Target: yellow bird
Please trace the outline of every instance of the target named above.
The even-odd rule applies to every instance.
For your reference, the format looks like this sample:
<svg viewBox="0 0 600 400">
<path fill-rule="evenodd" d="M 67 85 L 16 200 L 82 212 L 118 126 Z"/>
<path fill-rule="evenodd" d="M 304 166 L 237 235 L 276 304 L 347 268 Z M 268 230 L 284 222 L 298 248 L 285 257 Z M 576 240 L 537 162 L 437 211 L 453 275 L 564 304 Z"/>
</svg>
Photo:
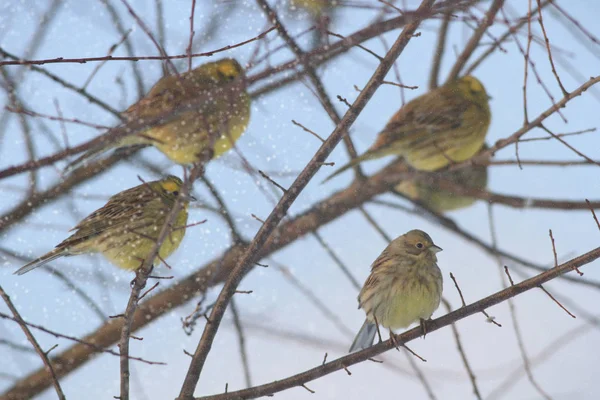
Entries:
<svg viewBox="0 0 600 400">
<path fill-rule="evenodd" d="M 161 180 L 145 183 L 119 193 L 111 197 L 106 205 L 92 213 L 72 229 L 75 233 L 55 247 L 55 249 L 20 268 L 14 274 L 21 275 L 60 257 L 94 253 L 101 253 L 116 266 L 128 270 L 137 270 L 149 255 L 161 229 L 181 190 L 182 182 L 178 177 L 169 176 Z M 188 216 L 187 207 L 190 199 L 183 199 L 182 207 L 173 223 L 173 228 L 160 247 L 158 256 L 154 261 L 155 265 L 169 256 L 178 248 L 185 234 Z"/>
<path fill-rule="evenodd" d="M 69 165 L 70 169 L 93 156 L 110 149 L 136 145 L 152 145 L 162 152 L 175 163 L 184 165 L 220 156 L 231 148 L 247 128 L 250 115 L 250 98 L 246 90 L 246 82 L 244 70 L 236 60 L 229 58 L 204 64 L 188 72 L 164 77 L 158 81 L 146 96 L 128 108 L 123 114 L 126 120 L 141 122 L 162 117 L 168 117 L 170 113 L 177 112 L 171 119 L 164 123 L 152 126 L 141 132 L 122 138 L 116 143 L 92 149 Z M 198 107 L 190 110 L 177 111 L 177 108 L 199 101 Z"/>
<path fill-rule="evenodd" d="M 358 296 L 359 307 L 365 311 L 366 319 L 350 347 L 349 352 L 360 350 L 371 346 L 379 325 L 390 330 L 390 338 L 395 341 L 392 330 L 408 327 L 411 323 L 428 320 L 440 304 L 443 286 L 443 278 L 437 263 L 436 253 L 443 249 L 434 244 L 430 236 L 421 230 L 412 230 L 392 241 L 371 266 L 371 272 Z"/>
<path fill-rule="evenodd" d="M 472 197 L 459 195 L 422 181 L 411 181 L 407 180 L 400 183 L 394 188 L 399 192 L 405 195 L 410 199 L 418 201 L 436 211 L 441 213 L 460 209 L 468 207 L 475 203 L 477 199 Z M 453 171 L 445 171 L 435 172 L 436 176 L 443 179 L 464 187 L 476 189 L 486 189 L 488 179 L 487 166 L 475 165 Z"/>
<path fill-rule="evenodd" d="M 332 174 L 325 181 L 366 160 L 371 160 L 390 155 L 402 156 L 416 170 L 433 171 L 443 168 L 452 162 L 461 162 L 469 159 L 481 149 L 491 121 L 491 114 L 489 106 L 489 98 L 482 83 L 473 76 L 465 76 L 435 89 L 409 102 L 396 113 L 378 136 L 376 141 L 366 152 Z"/>
</svg>

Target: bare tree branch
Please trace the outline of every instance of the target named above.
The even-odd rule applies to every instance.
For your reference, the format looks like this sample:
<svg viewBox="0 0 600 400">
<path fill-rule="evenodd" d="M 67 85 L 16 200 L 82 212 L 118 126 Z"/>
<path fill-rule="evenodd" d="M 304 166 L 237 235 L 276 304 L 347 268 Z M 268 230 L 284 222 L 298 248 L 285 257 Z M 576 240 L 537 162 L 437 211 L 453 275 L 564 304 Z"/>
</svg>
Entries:
<svg viewBox="0 0 600 400">
<path fill-rule="evenodd" d="M 59 400 L 65 400 L 66 398 L 59 383 L 58 379 L 52 364 L 48 358 L 48 354 L 49 350 L 46 352 L 42 350 L 37 341 L 26 324 L 25 324 L 16 308 L 2 287 L 0 285 L 0 295 L 6 304 L 28 339 L 38 355 L 39 355 L 48 371 Z"/>
<path fill-rule="evenodd" d="M 417 11 L 417 15 L 404 29 L 369 81 L 352 106 L 345 114 L 340 123 L 317 152 L 289 189 L 283 196 L 271 214 L 267 219 L 227 280 L 210 315 L 211 323 L 207 324 L 199 343 L 187 373 L 179 396 L 181 400 L 186 400 L 192 397 L 205 361 L 230 298 L 235 293 L 236 287 L 251 267 L 254 261 L 260 253 L 265 243 L 294 201 L 323 163 L 363 109 L 381 83 L 394 62 L 409 42 L 424 16 L 430 9 L 435 0 L 424 0 Z"/>
<path fill-rule="evenodd" d="M 389 339 L 363 350 L 342 357 L 301 373 L 270 383 L 243 390 L 216 395 L 200 397 L 196 400 L 208 400 L 251 399 L 265 396 L 269 396 L 287 389 L 303 385 L 316 379 L 358 363 L 365 361 L 375 356 L 396 347 Z M 600 258 L 600 247 L 599 247 L 534 277 L 504 289 L 467 306 L 458 309 L 443 316 L 428 322 L 428 334 L 488 308 L 501 303 L 575 269 L 590 263 Z M 405 344 L 421 336 L 422 332 L 420 327 L 416 327 L 396 337 L 398 344 Z"/>
</svg>

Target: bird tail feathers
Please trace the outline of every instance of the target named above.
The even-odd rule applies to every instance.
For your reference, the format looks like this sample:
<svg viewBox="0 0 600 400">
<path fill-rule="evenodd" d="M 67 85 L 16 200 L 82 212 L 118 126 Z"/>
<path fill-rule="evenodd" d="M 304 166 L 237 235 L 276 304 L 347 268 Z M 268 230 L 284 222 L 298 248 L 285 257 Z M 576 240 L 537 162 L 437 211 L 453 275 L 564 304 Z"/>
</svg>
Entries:
<svg viewBox="0 0 600 400">
<path fill-rule="evenodd" d="M 54 250 L 32 261 L 13 273 L 17 275 L 22 275 L 30 271 L 56 259 L 65 256 L 66 254 L 64 249 L 54 249 Z"/>
<path fill-rule="evenodd" d="M 350 353 L 370 347 L 373 343 L 377 329 L 376 325 L 367 320 L 366 319 L 361 328 L 355 338 L 349 350 L 349 354 Z"/>
<path fill-rule="evenodd" d="M 80 156 L 74 160 L 68 163 L 64 170 L 64 173 L 67 174 L 71 172 L 77 168 L 83 166 L 93 159 L 95 159 L 100 155 L 111 149 L 117 146 L 101 146 L 99 147 L 93 148 L 85 152 Z"/>
<path fill-rule="evenodd" d="M 355 158 L 348 163 L 337 170 L 330 175 L 322 181 L 322 184 L 325 183 L 340 174 L 364 161 L 381 157 L 377 152 L 370 152 L 368 151 L 362 155 Z"/>
</svg>

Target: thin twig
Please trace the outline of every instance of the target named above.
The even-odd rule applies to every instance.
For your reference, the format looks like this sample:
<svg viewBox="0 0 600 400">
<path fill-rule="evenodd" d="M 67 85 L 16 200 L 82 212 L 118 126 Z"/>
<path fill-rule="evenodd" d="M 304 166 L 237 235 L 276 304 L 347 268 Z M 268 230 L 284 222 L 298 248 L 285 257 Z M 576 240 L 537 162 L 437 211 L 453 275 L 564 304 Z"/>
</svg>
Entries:
<svg viewBox="0 0 600 400">
<path fill-rule="evenodd" d="M 507 266 L 504 266 L 504 271 L 509 280 L 511 286 L 514 286 L 514 282 Z"/>
<path fill-rule="evenodd" d="M 265 173 L 261 170 L 258 170 L 259 174 L 264 178 L 270 182 L 275 186 L 281 190 L 282 190 L 283 193 L 287 193 L 288 189 L 285 188 L 271 178 Z"/>
<path fill-rule="evenodd" d="M 591 203 L 588 199 L 585 199 L 586 203 L 588 206 L 592 214 L 593 218 L 597 225 L 599 230 L 600 230 L 600 222 L 597 217 L 593 207 Z"/>
<path fill-rule="evenodd" d="M 549 39 L 547 35 L 545 27 L 543 21 L 543 14 L 541 11 L 541 0 L 537 0 L 538 8 L 540 10 L 539 14 L 538 19 L 544 38 L 547 50 L 547 52 L 552 71 L 560 87 L 563 94 L 564 95 L 568 94 L 568 92 L 563 85 L 559 76 L 556 70 L 552 56 Z"/>
<path fill-rule="evenodd" d="M 543 272 L 548 270 L 544 266 L 531 262 L 508 252 L 494 247 L 486 243 L 479 238 L 460 228 L 458 224 L 448 217 L 438 215 L 432 210 L 424 205 L 420 205 L 420 207 L 427 211 L 431 216 L 435 217 L 435 221 L 443 227 L 457 234 L 466 240 L 477 245 L 477 246 L 493 256 L 498 255 L 502 257 L 513 261 L 519 265 L 539 272 Z M 595 288 L 600 290 L 600 283 L 567 276 L 563 276 L 562 279 L 571 282 Z M 388 207 L 392 207 L 394 205 L 387 203 L 380 203 Z M 405 213 L 407 209 L 393 207 Z"/>
<path fill-rule="evenodd" d="M 384 352 L 396 348 L 390 339 L 363 350 L 350 354 L 295 375 L 266 384 L 243 390 L 215 395 L 205 396 L 196 399 L 199 400 L 216 400 L 251 399 L 274 394 L 293 387 L 302 385 L 329 374 L 364 361 Z M 580 267 L 600 258 L 600 247 L 599 247 L 546 272 L 524 281 L 512 287 L 507 288 L 495 293 L 465 307 L 462 307 L 443 316 L 428 322 L 428 331 L 433 332 L 490 307 L 494 306 L 536 287 L 572 270 L 574 266 Z M 399 344 L 405 344 L 422 336 L 421 327 L 415 327 L 396 337 Z"/>
<path fill-rule="evenodd" d="M 109 56 L 82 58 L 67 58 L 61 57 L 49 59 L 31 60 L 21 59 L 9 61 L 0 61 L 0 67 L 7 65 L 37 65 L 59 63 L 83 63 L 104 61 L 108 60 L 113 61 L 131 61 L 154 60 L 165 60 L 186 59 L 190 57 L 189 53 L 169 56 L 164 55 L 156 56 L 129 56 L 123 57 Z M 232 45 L 227 45 L 220 48 L 205 52 L 192 54 L 191 57 L 210 57 L 215 54 L 233 49 L 261 39 L 276 28 L 272 27 L 267 30 L 252 38 Z"/>
<path fill-rule="evenodd" d="M 99 0 L 105 6 L 120 37 L 125 37 L 126 29 L 119 13 L 114 6 L 109 0 Z M 140 64 L 132 61 L 130 64 L 132 68 L 134 77 L 136 84 L 137 97 L 139 98 L 143 97 L 145 90 Z M 125 49 L 129 57 L 133 57 L 135 53 L 132 40 L 128 37 L 125 43 Z"/>
<path fill-rule="evenodd" d="M 519 322 L 516 315 L 516 309 L 512 299 L 508 299 L 507 303 L 509 308 L 512 323 L 519 350 L 528 379 L 530 383 L 539 394 L 547 400 L 550 400 L 550 398 L 536 380 L 533 375 L 529 357 L 526 350 L 524 341 Z M 492 240 L 492 246 L 495 250 L 497 247 L 497 241 L 496 232 L 492 209 L 492 205 L 488 205 L 488 216 L 490 233 Z M 495 257 L 498 265 L 500 274 L 504 288 L 506 285 L 502 271 L 503 266 L 500 256 L 496 253 Z M 511 286 L 507 289 L 511 289 L 519 285 L 514 285 L 511 278 Z M 508 268 L 504 267 L 504 272 L 508 273 Z"/>
<path fill-rule="evenodd" d="M 447 79 L 448 82 L 457 78 L 468 60 L 478 45 L 487 28 L 493 24 L 495 17 L 498 12 L 502 7 L 504 3 L 504 0 L 494 0 L 492 4 L 479 25 L 473 34 L 455 63 L 450 72 Z"/>
<path fill-rule="evenodd" d="M 554 259 L 554 266 L 557 266 L 558 264 L 558 258 L 556 249 L 555 244 L 555 242 L 551 228 L 549 231 L 549 235 L 551 240 L 552 247 Z"/>
<path fill-rule="evenodd" d="M 295 125 L 303 129 L 304 131 L 309 133 L 314 136 L 322 142 L 320 143 L 324 143 L 326 141 L 323 138 L 313 131 L 307 128 L 303 125 L 294 120 L 290 121 Z"/>
<path fill-rule="evenodd" d="M 219 214 L 223 217 L 229 228 L 234 244 L 243 242 L 242 237 L 238 229 L 233 220 L 232 215 L 226 205 L 224 200 L 221 196 L 217 189 L 207 177 L 203 175 L 200 178 L 207 187 L 211 193 L 213 197 L 217 202 L 219 206 Z"/>
<path fill-rule="evenodd" d="M 392 239 L 383 229 L 376 221 L 366 210 L 364 206 L 359 206 L 358 208 L 361 213 L 365 218 L 369 224 L 373 227 L 386 242 L 389 243 L 393 240 Z"/>
<path fill-rule="evenodd" d="M 66 398 L 63 392 L 52 364 L 48 357 L 51 348 L 48 352 L 44 352 L 39 345 L 37 341 L 21 317 L 18 311 L 3 288 L 0 285 L 0 295 L 13 315 L 14 319 L 19 325 L 27 338 L 41 359 L 51 377 L 57 395 L 60 400 L 65 400 Z"/>
<path fill-rule="evenodd" d="M 140 27 L 146 34 L 152 42 L 159 52 L 164 59 L 166 63 L 171 69 L 171 73 L 177 74 L 177 70 L 171 59 L 167 55 L 166 51 L 156 39 L 149 28 L 141 18 L 137 14 L 133 9 L 127 0 L 120 0 L 124 4 L 128 11 Z M 126 400 L 125 398 L 120 400 Z"/>
<path fill-rule="evenodd" d="M 120 396 L 121 400 L 129 400 L 129 340 L 134 314 L 137 308 L 141 292 L 145 286 L 152 269 L 154 261 L 164 241 L 170 233 L 172 228 L 172 224 L 182 207 L 182 199 L 187 197 L 195 180 L 203 173 L 203 165 L 200 161 L 191 170 L 180 191 L 182 193 L 176 199 L 171 209 L 167 215 L 165 221 L 161 227 L 149 253 L 136 271 L 134 282 L 126 309 L 123 316 L 123 323 L 121 330 L 119 345 L 120 355 Z"/>
<path fill-rule="evenodd" d="M 481 394 L 477 384 L 477 379 L 473 370 L 469 362 L 456 324 L 451 324 L 450 326 L 455 340 L 460 357 L 470 380 L 472 389 L 475 396 L 478 400 L 482 400 Z M 449 302 L 444 299 L 443 303 L 447 311 L 447 312 L 451 312 L 452 308 Z M 465 306 L 463 301 L 463 307 Z M 460 294 L 460 288 L 459 291 Z"/>
<path fill-rule="evenodd" d="M 461 300 L 462 306 L 463 307 L 467 306 L 466 305 L 462 292 L 452 272 L 450 272 L 450 276 L 453 281 L 456 288 L 459 294 Z M 449 308 L 449 303 L 448 306 Z"/>
<path fill-rule="evenodd" d="M 353 106 L 347 112 L 331 134 L 280 200 L 258 232 L 246 251 L 229 276 L 221 291 L 211 314 L 212 323 L 206 326 L 187 373 L 179 396 L 184 399 L 192 397 L 202 370 L 228 303 L 245 274 L 251 267 L 255 258 L 262 250 L 264 245 L 291 205 L 320 167 L 316 162 L 324 162 L 345 134 L 371 98 L 396 59 L 402 52 L 416 30 L 426 12 L 430 10 L 434 0 L 423 0 L 419 9 L 419 14 L 404 29 L 363 90 L 358 96 Z M 257 0 L 262 2 L 263 7 L 267 6 L 264 0 Z"/>
<path fill-rule="evenodd" d="M 301 215 L 283 223 L 275 231 L 261 253 L 263 258 L 278 251 L 293 242 L 353 210 L 359 205 L 373 200 L 377 195 L 388 192 L 399 181 L 393 177 L 409 170 L 402 161 L 397 161 L 371 177 L 366 181 L 356 181 L 343 190 L 315 204 Z M 205 293 L 207 289 L 225 281 L 247 248 L 243 243 L 232 246 L 222 254 L 171 286 L 138 306 L 140 317 L 135 319 L 134 329 L 141 329 L 172 310 L 188 302 L 199 293 Z M 105 170 L 104 163 L 96 163 L 71 175 L 63 182 L 45 192 L 43 197 L 30 199 L 30 203 L 17 207 L 15 212 L 4 215 L 0 222 L 7 224 L 3 229 L 13 226 L 22 218 L 43 203 L 42 198 L 46 201 L 57 198 L 61 193 L 70 193 L 73 188 L 96 171 Z M 58 372 L 60 376 L 65 376 L 92 359 L 93 348 L 80 344 L 71 347 L 62 352 L 53 362 L 60 365 Z M 21 379 L 17 386 L 8 389 L 7 393 L 16 397 L 31 398 L 52 384 L 43 370 L 38 370 Z M 120 325 L 112 323 L 103 325 L 87 336 L 88 340 L 99 343 L 105 348 L 112 346 L 120 339 Z M 489 245 L 473 235 L 459 228 L 455 222 L 428 210 L 429 215 L 436 215 L 436 224 L 454 231 L 468 242 L 474 243 L 486 252 L 492 252 Z M 512 260 L 519 266 L 525 266 L 536 271 L 546 272 L 544 267 L 523 259 L 500 249 L 501 256 Z M 570 279 L 575 283 L 600 288 L 595 282 L 583 279 Z M 562 279 L 572 278 L 563 274 Z M 111 158 L 113 163 L 120 158 Z"/>
<path fill-rule="evenodd" d="M 438 32 L 437 44 L 434 51 L 434 55 L 432 65 L 430 72 L 429 81 L 429 88 L 430 90 L 434 89 L 438 87 L 438 83 L 439 73 L 443 56 L 446 46 L 446 39 L 450 22 L 453 14 L 449 11 L 444 16 Z"/>
<path fill-rule="evenodd" d="M 573 318 L 576 318 L 576 316 L 572 313 L 553 296 L 541 285 L 540 284 L 540 289 L 545 293 L 562 309 L 570 316 Z"/>
<path fill-rule="evenodd" d="M 594 160 L 589 157 L 572 146 L 558 135 L 554 133 L 547 128 L 542 124 L 540 124 L 540 127 L 550 135 L 575 153 L 583 158 L 590 163 L 595 165 L 600 166 L 600 162 Z"/>
<path fill-rule="evenodd" d="M 430 400 L 436 400 L 437 398 L 434 393 L 431 383 L 428 381 L 419 365 L 416 362 L 414 358 L 417 357 L 423 359 L 415 353 L 409 354 L 413 350 L 410 350 L 406 345 L 401 346 L 405 349 L 404 353 L 409 364 L 415 373 Z M 376 361 L 377 360 L 369 359 L 372 361 Z"/>
<path fill-rule="evenodd" d="M 315 231 L 311 233 L 323 248 L 348 279 L 351 283 L 355 289 L 360 290 L 361 286 L 350 270 L 318 232 L 319 231 Z"/>
<path fill-rule="evenodd" d="M 245 339 L 244 332 L 241 322 L 235 299 L 232 299 L 230 305 L 233 317 L 234 325 L 238 339 L 239 348 L 244 374 L 245 384 L 247 388 L 252 386 L 251 380 L 250 369 L 248 358 L 248 353 Z M 189 352 L 188 354 L 193 357 Z"/>
<path fill-rule="evenodd" d="M 191 56 L 192 52 L 194 33 L 195 35 L 194 26 L 194 17 L 196 4 L 196 0 L 192 0 L 192 6 L 189 21 L 190 19 L 190 26 L 189 43 L 186 52 L 189 56 L 188 61 L 188 71 L 192 71 L 192 58 Z"/>
<path fill-rule="evenodd" d="M 293 286 L 304 295 L 309 302 L 328 320 L 343 334 L 348 338 L 352 338 L 355 333 L 343 323 L 336 313 L 331 310 L 311 289 L 304 284 L 284 265 L 272 259 L 272 263 L 275 265 L 277 270 L 282 273 L 283 277 Z"/>
<path fill-rule="evenodd" d="M 312 83 L 318 95 L 318 97 L 332 121 L 337 125 L 341 123 L 341 118 L 334 106 L 321 80 L 317 75 L 315 70 L 305 56 L 305 52 L 301 49 L 285 28 L 274 10 L 269 5 L 266 0 L 255 0 L 261 9 L 262 8 L 269 19 L 276 27 L 283 39 L 297 58 L 302 64 L 306 74 Z M 350 158 L 353 159 L 358 156 L 353 143 L 349 135 L 343 135 L 344 144 Z M 357 163 L 353 168 L 357 178 L 362 178 L 363 176 L 359 165 Z"/>
</svg>

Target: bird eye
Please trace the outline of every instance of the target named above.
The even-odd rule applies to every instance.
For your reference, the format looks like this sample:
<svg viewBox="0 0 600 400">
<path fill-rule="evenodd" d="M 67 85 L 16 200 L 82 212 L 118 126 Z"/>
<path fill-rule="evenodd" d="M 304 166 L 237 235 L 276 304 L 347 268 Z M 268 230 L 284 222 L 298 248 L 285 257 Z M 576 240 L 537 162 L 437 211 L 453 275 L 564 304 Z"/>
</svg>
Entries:
<svg viewBox="0 0 600 400">
<path fill-rule="evenodd" d="M 421 243 L 417 243 L 416 246 L 417 248 L 421 249 L 425 246 Z"/>
<path fill-rule="evenodd" d="M 179 194 L 179 191 L 175 191 L 172 193 L 176 196 L 180 195 Z"/>
</svg>

